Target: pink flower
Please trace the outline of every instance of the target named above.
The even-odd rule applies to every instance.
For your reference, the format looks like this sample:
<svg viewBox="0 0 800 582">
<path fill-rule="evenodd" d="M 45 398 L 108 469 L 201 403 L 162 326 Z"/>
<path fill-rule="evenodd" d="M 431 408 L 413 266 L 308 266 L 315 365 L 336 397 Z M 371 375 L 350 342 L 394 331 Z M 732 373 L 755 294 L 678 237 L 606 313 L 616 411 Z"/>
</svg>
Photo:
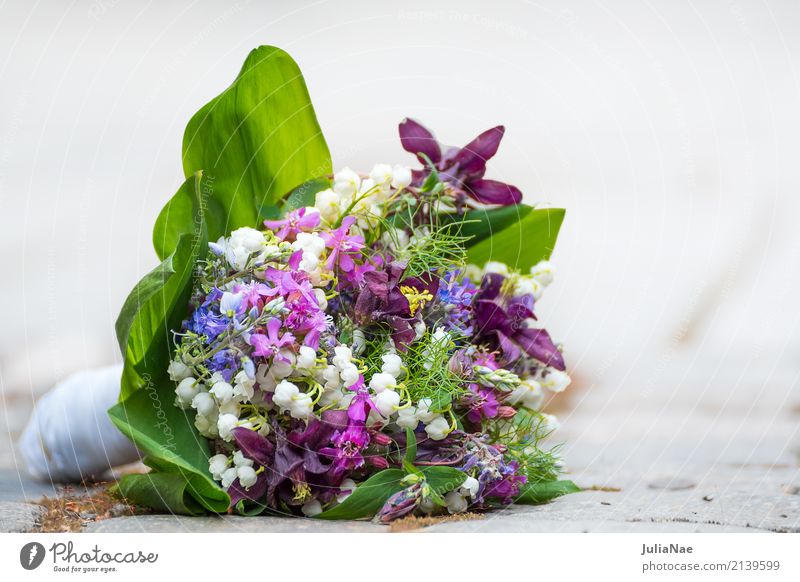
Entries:
<svg viewBox="0 0 800 582">
<path fill-rule="evenodd" d="M 317 212 L 308 212 L 306 207 L 289 212 L 284 219 L 275 221 L 265 220 L 264 225 L 275 233 L 276 237 L 285 241 L 294 241 L 298 232 L 307 232 L 312 230 L 318 226 L 320 222 L 320 214 Z"/>
<path fill-rule="evenodd" d="M 277 318 L 273 318 L 267 324 L 266 329 L 267 335 L 255 333 L 250 336 L 250 344 L 255 348 L 253 354 L 256 356 L 271 357 L 277 354 L 282 347 L 293 344 L 295 340 L 294 336 L 288 332 L 280 336 L 279 332 L 282 324 L 281 320 Z"/>
<path fill-rule="evenodd" d="M 342 226 L 330 232 L 321 232 L 320 235 L 325 241 L 327 247 L 331 250 L 326 262 L 326 266 L 329 270 L 333 270 L 338 265 L 338 269 L 346 273 L 353 271 L 357 265 L 352 258 L 360 256 L 360 250 L 364 248 L 365 244 L 363 237 L 356 235 L 349 235 L 348 232 L 350 228 L 354 223 L 356 219 L 352 216 L 348 216 L 342 222 Z"/>
</svg>

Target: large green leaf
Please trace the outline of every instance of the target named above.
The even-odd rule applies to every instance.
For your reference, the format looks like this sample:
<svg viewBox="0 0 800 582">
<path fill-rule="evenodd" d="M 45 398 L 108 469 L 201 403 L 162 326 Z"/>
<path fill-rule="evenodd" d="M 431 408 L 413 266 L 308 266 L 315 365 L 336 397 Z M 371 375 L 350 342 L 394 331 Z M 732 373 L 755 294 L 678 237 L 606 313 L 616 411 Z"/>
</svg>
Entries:
<svg viewBox="0 0 800 582">
<path fill-rule="evenodd" d="M 189 414 L 173 405 L 174 391 L 170 381 L 157 385 L 150 385 L 136 392 L 109 410 L 109 415 L 115 426 L 133 442 L 145 457 L 145 461 L 155 472 L 151 474 L 166 473 L 177 477 L 145 485 L 141 482 L 137 483 L 126 492 L 120 491 L 133 502 L 147 505 L 147 501 L 135 496 L 150 496 L 157 492 L 166 500 L 173 500 L 172 505 L 177 507 L 177 500 L 181 499 L 186 508 L 195 513 L 196 506 L 184 500 L 188 494 L 202 507 L 213 512 L 225 512 L 229 506 L 230 498 L 212 479 L 208 472 L 209 442 L 198 433 Z"/>
<path fill-rule="evenodd" d="M 405 488 L 401 481 L 405 477 L 405 473 L 399 469 L 386 469 L 370 477 L 362 483 L 340 504 L 317 515 L 318 519 L 358 519 L 374 516 L 383 506 L 390 496 Z"/>
<path fill-rule="evenodd" d="M 567 480 L 559 481 L 541 481 L 523 485 L 520 490 L 520 495 L 515 499 L 515 503 L 526 504 L 539 504 L 547 502 L 560 496 L 581 491 L 582 490 L 571 481 Z"/>
<path fill-rule="evenodd" d="M 423 467 L 422 470 L 428 484 L 437 494 L 441 495 L 453 490 L 462 485 L 467 476 L 466 473 L 456 468 L 443 466 L 434 466 L 430 467 Z"/>
<path fill-rule="evenodd" d="M 135 474 L 123 476 L 111 490 L 133 504 L 174 514 L 197 515 L 204 513 L 204 509 L 192 496 L 187 490 L 188 482 L 182 475 L 166 473 L 150 473 L 146 474 Z"/>
<path fill-rule="evenodd" d="M 226 220 L 224 210 L 219 202 L 213 195 L 213 184 L 201 171 L 189 176 L 161 211 L 154 226 L 153 235 L 153 244 L 157 254 L 162 260 L 174 252 L 180 237 L 185 234 L 194 234 L 198 227 L 198 211 L 201 211 L 207 227 L 209 240 L 216 240 L 221 236 L 228 234 L 224 231 Z"/>
<path fill-rule="evenodd" d="M 118 318 L 116 325 L 117 334 L 124 357 L 124 365 L 121 385 L 120 400 L 124 399 L 137 390 L 149 385 L 156 385 L 165 381 L 172 348 L 172 330 L 179 329 L 186 312 L 192 289 L 194 268 L 198 259 L 204 257 L 208 249 L 207 208 L 202 199 L 200 173 L 191 176 L 175 196 L 180 199 L 191 196 L 192 209 L 191 230 L 181 232 L 172 251 L 155 270 L 145 276 L 129 295 Z"/>
<path fill-rule="evenodd" d="M 239 74 L 230 87 L 199 110 L 188 123 L 183 140 L 183 168 L 187 176 L 199 170 L 204 170 L 213 196 L 222 206 L 226 233 L 240 226 L 256 226 L 260 209 L 276 204 L 281 197 L 299 184 L 330 174 L 332 170 L 329 150 L 320 129 L 301 73 L 297 65 L 287 53 L 275 47 L 261 46 L 249 54 Z"/>
<path fill-rule="evenodd" d="M 519 222 L 529 215 L 533 208 L 524 204 L 519 204 L 487 209 L 478 209 L 467 211 L 463 217 L 463 223 L 458 234 L 469 239 L 466 243 L 468 247 L 474 246 L 485 239 L 497 234 Z M 448 218 L 454 219 L 453 216 L 442 215 L 444 222 L 448 222 Z"/>
<path fill-rule="evenodd" d="M 468 261 L 481 267 L 489 260 L 506 263 L 509 267 L 525 271 L 540 261 L 549 258 L 553 250 L 565 213 L 565 209 L 534 209 L 522 220 L 512 224 L 501 231 L 469 248 L 468 253 Z"/>
</svg>

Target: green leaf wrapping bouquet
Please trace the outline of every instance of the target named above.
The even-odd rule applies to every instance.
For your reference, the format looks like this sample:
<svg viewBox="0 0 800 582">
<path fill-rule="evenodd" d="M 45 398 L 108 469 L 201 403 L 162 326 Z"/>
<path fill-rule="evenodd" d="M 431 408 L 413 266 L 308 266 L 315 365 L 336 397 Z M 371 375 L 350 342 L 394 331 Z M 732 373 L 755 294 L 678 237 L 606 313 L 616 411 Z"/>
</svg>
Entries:
<svg viewBox="0 0 800 582">
<path fill-rule="evenodd" d="M 234 84 L 196 113 L 187 126 L 182 149 L 186 180 L 157 217 L 152 241 L 162 263 L 140 281 L 124 304 L 115 327 L 125 362 L 119 403 L 109 411 L 112 421 L 138 447 L 151 471 L 121 478 L 118 491 L 133 503 L 181 514 L 234 511 L 248 516 L 267 511 L 329 519 L 394 519 L 406 515 L 483 510 L 510 502 L 541 503 L 578 489 L 569 481 L 558 481 L 559 458 L 539 442 L 554 428 L 555 418 L 539 411 L 546 391 L 562 391 L 569 383 L 561 350 L 537 321 L 534 307 L 554 275 L 549 259 L 565 212 L 560 209 L 538 209 L 522 204 L 518 188 L 485 177 L 486 163 L 496 152 L 505 129 L 491 128 L 462 148 L 443 148 L 425 127 L 408 118 L 399 125 L 401 143 L 419 162 L 418 168 L 377 164 L 367 176 L 345 168 L 335 173 L 298 65 L 279 48 L 261 47 L 251 52 Z"/>
</svg>

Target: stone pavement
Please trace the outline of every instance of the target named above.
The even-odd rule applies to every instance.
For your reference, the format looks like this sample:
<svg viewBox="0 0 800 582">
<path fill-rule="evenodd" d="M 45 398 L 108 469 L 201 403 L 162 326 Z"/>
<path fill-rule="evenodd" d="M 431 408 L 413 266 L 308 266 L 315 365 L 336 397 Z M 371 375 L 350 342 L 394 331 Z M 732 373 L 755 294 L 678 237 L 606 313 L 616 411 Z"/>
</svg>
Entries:
<svg viewBox="0 0 800 582">
<path fill-rule="evenodd" d="M 620 385 L 579 385 L 556 404 L 563 426 L 553 439 L 564 442 L 563 453 L 569 477 L 586 490 L 537 507 L 511 506 L 477 520 L 440 523 L 423 529 L 433 532 L 800 532 L 800 401 L 791 379 L 774 378 L 774 388 L 760 391 L 755 399 L 747 391 L 735 390 L 725 377 L 714 377 L 703 390 L 685 386 L 679 378 L 660 377 L 657 384 L 671 390 L 653 390 L 647 380 Z M 385 532 L 391 528 L 367 522 L 335 523 L 273 517 L 244 518 L 231 516 L 194 518 L 163 515 L 137 515 L 85 523 L 84 532 L 302 532 Z M 6 430 L 0 431 L 0 531 L 35 531 L 42 510 L 35 503 L 43 496 L 83 494 L 83 490 L 33 482 L 18 471 L 11 441 L 22 428 L 30 408 L 30 398 L 6 406 Z"/>
</svg>

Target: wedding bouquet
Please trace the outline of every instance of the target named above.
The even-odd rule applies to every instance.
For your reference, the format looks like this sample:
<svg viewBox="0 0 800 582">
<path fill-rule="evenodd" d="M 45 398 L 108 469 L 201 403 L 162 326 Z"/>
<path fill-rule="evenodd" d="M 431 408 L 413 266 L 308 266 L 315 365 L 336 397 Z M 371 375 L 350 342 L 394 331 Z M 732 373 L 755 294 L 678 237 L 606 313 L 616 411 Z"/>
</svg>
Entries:
<svg viewBox="0 0 800 582">
<path fill-rule="evenodd" d="M 345 167 L 335 173 L 298 67 L 287 54 L 271 46 L 253 50 L 233 84 L 191 118 L 184 137 L 183 162 L 187 180 L 158 216 L 153 241 L 162 263 L 134 288 L 118 317 L 117 333 L 125 359 L 119 403 L 108 412 L 116 426 L 136 444 L 151 472 L 124 476 L 116 488 L 133 503 L 178 513 L 235 512 L 248 516 L 267 511 L 334 519 L 376 518 L 384 522 L 409 514 L 455 513 L 515 502 L 539 503 L 578 489 L 570 481 L 557 481 L 560 464 L 555 452 L 539 443 L 555 428 L 555 418 L 540 411 L 546 390 L 559 392 L 569 384 L 561 351 L 535 317 L 535 305 L 554 276 L 549 260 L 564 213 L 561 209 L 536 209 L 521 203 L 522 195 L 516 187 L 484 177 L 487 161 L 496 153 L 505 129 L 488 129 L 463 148 L 444 148 L 424 126 L 408 118 L 399 125 L 401 145 L 418 159 L 418 168 L 376 163 L 367 176 Z"/>
</svg>

